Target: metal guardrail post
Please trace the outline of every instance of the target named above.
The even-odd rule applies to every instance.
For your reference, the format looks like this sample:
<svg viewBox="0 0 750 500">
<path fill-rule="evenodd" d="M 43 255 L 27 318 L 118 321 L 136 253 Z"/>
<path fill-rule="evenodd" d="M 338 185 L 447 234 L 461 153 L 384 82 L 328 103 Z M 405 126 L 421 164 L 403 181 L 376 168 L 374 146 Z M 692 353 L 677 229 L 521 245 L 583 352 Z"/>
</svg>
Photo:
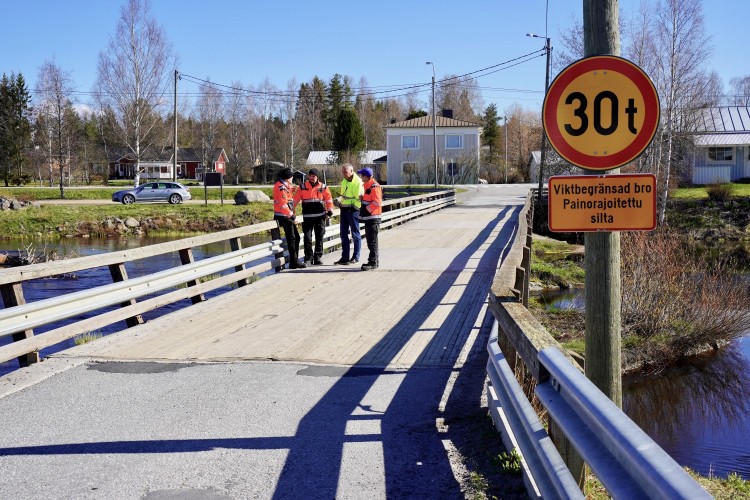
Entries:
<svg viewBox="0 0 750 500">
<path fill-rule="evenodd" d="M 182 265 L 193 263 L 194 259 L 193 253 L 191 248 L 179 250 L 179 254 Z M 206 300 L 203 294 L 199 294 L 190 298 L 192 305 Z M 199 281 L 193 280 L 186 282 L 187 287 L 192 287 L 197 285 Z"/>
<path fill-rule="evenodd" d="M 0 285 L 0 296 L 2 296 L 3 303 L 5 308 L 15 307 L 16 306 L 26 304 L 21 283 L 15 283 L 6 285 Z M 20 367 L 25 367 L 31 364 L 39 362 L 39 351 L 35 351 L 22 356 L 17 357 Z M 30 338 L 34 336 L 33 329 L 28 329 L 23 331 L 12 334 L 12 338 L 14 342 Z"/>
<path fill-rule="evenodd" d="M 129 279 L 123 262 L 118 264 L 113 264 L 108 266 L 113 280 L 113 282 L 120 282 Z M 141 315 L 135 315 L 125 320 L 128 327 L 131 327 L 145 323 Z M 121 307 L 127 307 L 136 303 L 136 299 L 131 299 L 121 304 Z"/>
</svg>

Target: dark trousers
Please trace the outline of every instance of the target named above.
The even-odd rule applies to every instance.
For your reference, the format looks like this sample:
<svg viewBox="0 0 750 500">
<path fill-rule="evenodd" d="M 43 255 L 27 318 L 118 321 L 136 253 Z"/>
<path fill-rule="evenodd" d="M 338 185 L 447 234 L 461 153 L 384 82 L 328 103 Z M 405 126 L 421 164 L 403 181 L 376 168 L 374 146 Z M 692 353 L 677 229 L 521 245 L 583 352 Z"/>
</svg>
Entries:
<svg viewBox="0 0 750 500">
<path fill-rule="evenodd" d="M 325 217 L 317 217 L 313 218 L 305 217 L 302 224 L 304 236 L 304 255 L 305 261 L 312 261 L 313 258 L 319 260 L 323 254 L 323 242 L 325 230 Z M 315 237 L 315 246 L 313 252 L 313 243 L 312 245 L 313 232 Z"/>
<path fill-rule="evenodd" d="M 342 208 L 340 212 L 340 233 L 342 249 L 342 258 L 346 260 L 353 259 L 359 260 L 360 256 L 361 242 L 361 235 L 359 227 L 359 212 L 354 209 Z M 353 255 L 350 255 L 350 251 L 349 232 L 351 232 L 353 244 Z"/>
<path fill-rule="evenodd" d="M 369 251 L 368 264 L 379 265 L 378 244 L 378 237 L 380 221 L 365 221 L 365 232 L 366 240 Z"/>
<path fill-rule="evenodd" d="M 283 230 L 286 239 L 289 256 L 289 268 L 296 268 L 298 261 L 298 256 L 300 237 L 298 230 L 294 221 L 289 218 L 277 218 L 276 221 Z"/>
</svg>

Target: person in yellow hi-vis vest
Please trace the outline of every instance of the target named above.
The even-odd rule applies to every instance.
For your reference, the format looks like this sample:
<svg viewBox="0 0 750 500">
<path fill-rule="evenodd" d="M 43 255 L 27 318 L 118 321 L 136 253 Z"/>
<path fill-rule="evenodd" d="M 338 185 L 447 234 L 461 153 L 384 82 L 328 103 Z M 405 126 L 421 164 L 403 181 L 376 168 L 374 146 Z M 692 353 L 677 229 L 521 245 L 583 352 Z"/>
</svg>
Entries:
<svg viewBox="0 0 750 500">
<path fill-rule="evenodd" d="M 343 177 L 341 185 L 341 196 L 337 198 L 340 211 L 340 234 L 342 245 L 342 257 L 334 264 L 345 265 L 359 262 L 361 245 L 361 236 L 359 226 L 359 212 L 361 205 L 360 198 L 364 191 L 361 179 L 354 172 L 354 167 L 349 163 L 342 165 L 341 170 Z M 350 254 L 350 248 L 349 235 L 350 231 L 353 244 L 353 254 Z"/>
</svg>

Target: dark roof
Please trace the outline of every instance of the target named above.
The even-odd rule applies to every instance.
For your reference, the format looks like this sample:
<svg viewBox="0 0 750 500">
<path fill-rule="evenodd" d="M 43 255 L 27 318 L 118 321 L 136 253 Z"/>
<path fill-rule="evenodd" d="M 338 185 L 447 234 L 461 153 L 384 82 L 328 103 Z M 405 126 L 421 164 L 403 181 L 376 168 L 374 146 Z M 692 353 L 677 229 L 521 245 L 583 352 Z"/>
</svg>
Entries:
<svg viewBox="0 0 750 500">
<path fill-rule="evenodd" d="M 170 162 L 172 159 L 172 148 L 170 147 L 159 149 L 151 147 L 143 151 L 141 155 L 141 160 L 149 162 Z M 178 162 L 196 162 L 200 163 L 202 161 L 200 149 L 196 148 L 178 148 L 177 159 Z M 129 148 L 119 147 L 110 147 L 106 149 L 109 162 L 115 162 L 125 158 L 134 161 L 134 155 Z M 223 148 L 215 148 L 213 158 L 217 159 L 224 150 Z"/>
<path fill-rule="evenodd" d="M 428 115 L 391 124 L 386 126 L 385 128 L 427 128 L 433 126 L 432 115 Z M 444 116 L 436 116 L 436 127 L 446 128 L 447 127 L 480 127 L 482 125 L 466 121 L 443 117 Z"/>
<path fill-rule="evenodd" d="M 378 163 L 383 162 L 383 163 L 387 162 L 387 155 L 383 155 L 383 156 L 377 158 L 373 160 L 374 163 Z"/>
</svg>

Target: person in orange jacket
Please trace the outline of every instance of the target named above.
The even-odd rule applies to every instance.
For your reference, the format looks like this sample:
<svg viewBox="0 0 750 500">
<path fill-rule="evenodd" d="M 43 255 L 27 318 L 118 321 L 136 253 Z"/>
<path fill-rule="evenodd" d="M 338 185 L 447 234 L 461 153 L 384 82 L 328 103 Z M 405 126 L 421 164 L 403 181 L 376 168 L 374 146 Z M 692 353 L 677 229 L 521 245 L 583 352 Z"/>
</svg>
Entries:
<svg viewBox="0 0 750 500">
<path fill-rule="evenodd" d="M 331 193 L 327 185 L 319 180 L 319 171 L 313 167 L 308 173 L 307 179 L 299 188 L 294 198 L 294 205 L 301 203 L 302 207 L 304 243 L 304 261 L 312 265 L 322 265 L 321 259 L 323 254 L 323 242 L 326 219 L 333 215 L 333 202 Z M 315 235 L 315 245 L 314 252 L 312 243 L 313 231 Z"/>
<path fill-rule="evenodd" d="M 298 262 L 298 254 L 300 238 L 295 221 L 295 207 L 294 198 L 298 188 L 292 183 L 293 171 L 289 168 L 283 168 L 278 175 L 278 179 L 273 188 L 274 214 L 274 219 L 283 230 L 286 238 L 289 257 L 288 269 L 306 268 L 306 264 Z"/>
<path fill-rule="evenodd" d="M 377 269 L 379 265 L 378 238 L 379 229 L 382 211 L 382 203 L 383 199 L 382 188 L 374 179 L 372 169 L 368 168 L 362 168 L 357 173 L 362 177 L 364 193 L 361 197 L 361 204 L 359 220 L 364 222 L 366 239 L 369 252 L 367 263 L 361 266 L 362 271 L 367 271 Z"/>
</svg>

